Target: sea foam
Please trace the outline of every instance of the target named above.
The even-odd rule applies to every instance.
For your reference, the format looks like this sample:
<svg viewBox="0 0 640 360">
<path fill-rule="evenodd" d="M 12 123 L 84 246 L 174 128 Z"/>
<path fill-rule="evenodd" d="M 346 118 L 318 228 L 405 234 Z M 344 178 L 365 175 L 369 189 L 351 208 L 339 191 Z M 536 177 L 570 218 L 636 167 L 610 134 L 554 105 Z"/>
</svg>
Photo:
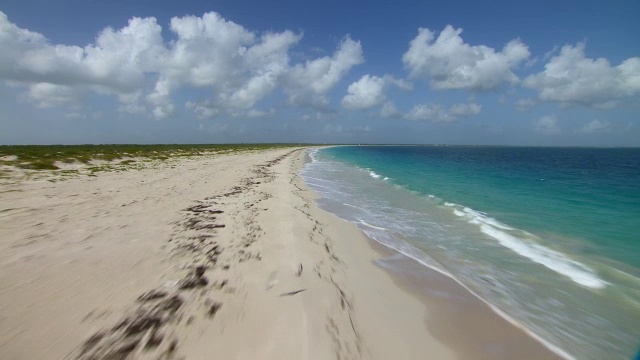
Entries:
<svg viewBox="0 0 640 360">
<path fill-rule="evenodd" d="M 359 222 L 364 225 L 371 228 L 379 230 L 388 230 L 385 228 L 381 227 L 370 224 L 359 218 L 358 217 Z"/>
<path fill-rule="evenodd" d="M 519 238 L 494 228 L 489 225 L 481 224 L 481 231 L 499 241 L 500 244 L 527 258 L 569 278 L 579 284 L 590 288 L 599 289 L 606 287 L 607 283 L 598 277 L 592 269 L 580 263 L 570 259 L 558 252 L 536 244 L 528 244 Z"/>
<path fill-rule="evenodd" d="M 546 267 L 551 270 L 570 279 L 580 285 L 594 289 L 601 289 L 607 286 L 606 282 L 598 277 L 592 269 L 585 265 L 569 258 L 565 255 L 559 252 L 535 243 L 535 236 L 526 232 L 517 230 L 490 217 L 486 214 L 467 207 L 462 207 L 456 204 L 446 202 L 444 205 L 453 209 L 453 213 L 459 217 L 464 217 L 469 224 L 479 225 L 481 232 L 496 240 L 503 246 L 513 251 L 518 254 Z M 509 233 L 508 231 L 518 231 L 525 237 L 534 240 L 529 240 Z"/>
</svg>

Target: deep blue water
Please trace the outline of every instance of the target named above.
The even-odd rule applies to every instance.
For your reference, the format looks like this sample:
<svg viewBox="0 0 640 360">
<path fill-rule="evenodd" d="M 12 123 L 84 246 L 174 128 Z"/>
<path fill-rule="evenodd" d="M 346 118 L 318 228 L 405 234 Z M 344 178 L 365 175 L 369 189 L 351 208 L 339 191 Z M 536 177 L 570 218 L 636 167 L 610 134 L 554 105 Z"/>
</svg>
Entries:
<svg viewBox="0 0 640 360">
<path fill-rule="evenodd" d="M 315 151 L 303 174 L 310 186 L 322 195 L 321 206 L 358 225 L 371 237 L 453 277 L 512 319 L 519 322 L 551 344 L 578 358 L 597 359 L 632 358 L 640 340 L 640 149 L 545 148 L 450 146 L 368 146 L 364 147 L 336 147 Z"/>
</svg>

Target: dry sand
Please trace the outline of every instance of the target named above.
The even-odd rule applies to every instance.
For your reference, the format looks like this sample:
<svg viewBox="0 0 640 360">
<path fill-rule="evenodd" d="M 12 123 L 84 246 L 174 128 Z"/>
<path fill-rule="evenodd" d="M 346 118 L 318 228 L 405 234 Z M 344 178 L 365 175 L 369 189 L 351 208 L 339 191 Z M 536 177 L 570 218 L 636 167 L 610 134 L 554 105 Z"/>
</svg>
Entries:
<svg viewBox="0 0 640 360">
<path fill-rule="evenodd" d="M 334 359 L 453 359 L 474 352 L 447 327 L 444 336 L 433 329 L 433 320 L 443 308 L 401 288 L 418 284 L 393 277 L 372 260 L 394 255 L 375 249 L 356 227 L 315 207 L 313 193 L 306 188 L 297 174 L 303 165 L 305 149 L 283 149 L 218 156 L 214 155 L 182 160 L 175 164 L 148 169 L 103 173 L 96 177 L 78 177 L 54 183 L 42 180 L 17 182 L 0 187 L 0 352 L 2 359 L 101 359 L 106 358 L 159 359 Z M 531 339 L 534 353 L 548 356 L 548 351 Z M 497 323 L 511 326 L 499 317 Z"/>
</svg>

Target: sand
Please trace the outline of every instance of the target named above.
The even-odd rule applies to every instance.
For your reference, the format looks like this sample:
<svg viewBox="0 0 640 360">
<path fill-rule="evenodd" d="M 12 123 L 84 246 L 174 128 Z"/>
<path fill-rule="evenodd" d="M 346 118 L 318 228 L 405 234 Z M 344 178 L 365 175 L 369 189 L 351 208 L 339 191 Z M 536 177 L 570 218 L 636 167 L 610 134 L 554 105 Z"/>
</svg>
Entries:
<svg viewBox="0 0 640 360">
<path fill-rule="evenodd" d="M 467 339 L 477 332 L 494 332 L 499 339 L 517 339 L 534 358 L 556 357 L 540 344 L 476 302 L 471 312 L 495 315 L 475 322 L 473 331 L 455 332 L 467 326 L 465 318 L 452 316 L 449 325 L 440 314 L 447 309 L 415 289 L 425 285 L 424 279 L 410 279 L 386 270 L 377 260 L 398 256 L 390 251 L 376 247 L 356 227 L 316 207 L 314 193 L 307 189 L 298 174 L 305 160 L 305 149 L 294 148 L 188 158 L 146 169 L 101 173 L 96 177 L 80 176 L 53 183 L 45 179 L 7 183 L 0 188 L 0 353 L 3 359 L 92 359 L 115 358 L 148 359 L 390 359 L 450 359 L 467 357 L 492 341 L 485 339 L 478 343 Z M 503 359 L 518 353 L 519 345 L 499 357 Z M 455 290 L 454 281 L 444 281 L 444 288 Z"/>
</svg>

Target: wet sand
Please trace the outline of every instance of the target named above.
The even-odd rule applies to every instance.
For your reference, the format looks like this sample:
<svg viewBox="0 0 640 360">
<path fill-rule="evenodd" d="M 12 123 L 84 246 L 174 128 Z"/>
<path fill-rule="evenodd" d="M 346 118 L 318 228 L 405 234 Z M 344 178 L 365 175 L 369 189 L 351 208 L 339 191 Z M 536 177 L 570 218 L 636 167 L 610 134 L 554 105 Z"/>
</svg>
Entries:
<svg viewBox="0 0 640 360">
<path fill-rule="evenodd" d="M 558 349 L 550 350 L 519 324 L 508 321 L 497 313 L 487 304 L 467 289 L 449 277 L 435 270 L 431 269 L 408 257 L 370 239 L 371 246 L 379 251 L 381 255 L 376 264 L 387 271 L 399 287 L 422 301 L 429 312 L 424 321 L 430 332 L 434 337 L 451 348 L 460 359 L 467 359 L 561 359 L 568 356 Z"/>
</svg>

